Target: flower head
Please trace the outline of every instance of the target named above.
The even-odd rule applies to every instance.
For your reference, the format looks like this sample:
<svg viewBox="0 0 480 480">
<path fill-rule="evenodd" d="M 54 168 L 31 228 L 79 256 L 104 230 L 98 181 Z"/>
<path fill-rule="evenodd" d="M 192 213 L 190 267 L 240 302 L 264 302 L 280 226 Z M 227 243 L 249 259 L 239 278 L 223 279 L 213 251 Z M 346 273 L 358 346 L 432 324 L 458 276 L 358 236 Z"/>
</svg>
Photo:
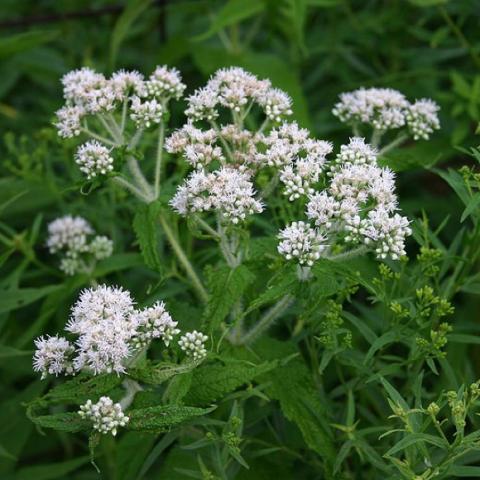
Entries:
<svg viewBox="0 0 480 480">
<path fill-rule="evenodd" d="M 440 108 L 435 102 L 429 99 L 422 99 L 417 101 L 409 107 L 406 117 L 409 130 L 410 130 L 415 140 L 422 139 L 428 140 L 432 133 L 440 128 L 440 124 L 438 116 L 438 112 Z"/>
<path fill-rule="evenodd" d="M 132 341 L 137 348 L 146 346 L 152 340 L 156 338 L 161 338 L 167 347 L 174 337 L 181 331 L 177 327 L 178 322 L 174 321 L 171 316 L 165 308 L 164 302 L 157 302 L 152 306 L 133 313 L 131 319 L 135 326 L 136 331 L 135 336 Z"/>
<path fill-rule="evenodd" d="M 201 360 L 207 355 L 207 351 L 205 347 L 205 343 L 209 338 L 204 334 L 195 330 L 193 332 L 188 332 L 180 338 L 178 343 L 180 347 L 187 355 L 195 360 Z"/>
<path fill-rule="evenodd" d="M 180 186 L 170 203 L 177 212 L 183 215 L 193 212 L 198 212 L 214 210 L 219 212 L 226 221 L 235 224 L 245 220 L 248 215 L 263 212 L 263 204 L 254 197 L 255 191 L 248 175 L 231 168 L 223 168 L 211 173 L 199 171 L 192 173 L 184 185 Z"/>
<path fill-rule="evenodd" d="M 130 116 L 138 128 L 148 128 L 152 125 L 159 124 L 162 120 L 164 112 L 162 104 L 154 98 L 150 100 L 146 100 L 142 101 L 137 95 L 131 98 L 131 111 Z"/>
<path fill-rule="evenodd" d="M 47 245 L 51 253 L 55 253 L 61 250 L 67 250 L 71 251 L 72 256 L 77 253 L 85 250 L 87 243 L 87 236 L 93 233 L 93 230 L 91 226 L 86 220 L 81 217 L 73 217 L 70 215 L 66 215 L 66 216 L 58 218 L 50 223 L 48 226 L 48 234 Z"/>
<path fill-rule="evenodd" d="M 88 180 L 90 180 L 100 175 L 105 175 L 113 171 L 114 167 L 114 160 L 108 148 L 102 144 L 95 140 L 89 141 L 79 147 L 75 156 L 76 163 L 79 165 L 81 171 L 86 174 Z"/>
<path fill-rule="evenodd" d="M 326 238 L 317 230 L 302 221 L 292 223 L 287 227 L 280 231 L 278 236 L 281 241 L 278 246 L 278 252 L 288 260 L 296 259 L 300 265 L 312 266 L 315 261 L 319 259 L 322 253 L 327 247 L 325 243 Z"/>
<path fill-rule="evenodd" d="M 79 336 L 76 342 L 78 354 L 74 361 L 75 370 L 90 369 L 94 374 L 115 372 L 120 373 L 125 371 L 125 360 L 132 354 L 129 343 L 135 334 L 135 326 L 131 321 L 131 314 L 133 310 L 133 301 L 129 292 L 121 288 L 102 285 L 95 288 L 83 290 L 72 310 L 71 317 L 67 325 L 66 330 Z"/>
<path fill-rule="evenodd" d="M 174 98 L 178 99 L 181 98 L 186 87 L 186 85 L 182 83 L 180 73 L 177 69 L 164 66 L 157 66 L 153 73 L 150 76 L 145 84 L 146 88 L 147 94 L 155 98 L 165 98 L 163 99 Z"/>
<path fill-rule="evenodd" d="M 80 407 L 78 413 L 81 417 L 92 421 L 94 430 L 104 434 L 110 433 L 114 436 L 116 436 L 118 427 L 123 427 L 127 425 L 129 421 L 129 417 L 124 414 L 121 405 L 118 403 L 114 403 L 110 397 L 106 396 L 102 396 L 97 403 L 94 403 L 90 400 Z"/>
<path fill-rule="evenodd" d="M 60 337 L 56 336 L 39 337 L 35 341 L 36 350 L 33 357 L 33 365 L 34 371 L 41 372 L 43 380 L 49 374 L 57 376 L 61 374 L 71 375 L 75 373 L 72 362 L 72 357 L 74 353 L 74 346 L 67 340 L 63 337 Z"/>
</svg>

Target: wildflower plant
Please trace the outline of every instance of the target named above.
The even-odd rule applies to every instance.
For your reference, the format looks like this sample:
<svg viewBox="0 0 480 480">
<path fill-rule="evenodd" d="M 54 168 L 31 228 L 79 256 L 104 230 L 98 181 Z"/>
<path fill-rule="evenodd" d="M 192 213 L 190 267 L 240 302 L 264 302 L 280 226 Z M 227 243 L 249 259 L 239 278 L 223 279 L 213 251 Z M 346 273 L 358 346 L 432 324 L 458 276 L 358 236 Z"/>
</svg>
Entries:
<svg viewBox="0 0 480 480">
<path fill-rule="evenodd" d="M 474 167 L 438 173 L 451 184 L 465 206 L 462 219 L 471 222 L 449 246 L 441 240 L 443 224 L 434 229 L 408 205 L 404 214 L 397 189 L 398 175 L 385 154 L 408 142 L 428 141 L 440 127 L 437 103 L 427 98 L 410 103 L 402 93 L 388 88 L 361 89 L 341 95 L 332 113 L 353 129 L 338 142 L 318 138 L 295 120 L 295 102 L 271 81 L 238 67 L 219 68 L 200 88 L 190 92 L 175 68 L 158 65 L 148 77 L 136 71 L 117 71 L 108 77 L 88 67 L 72 71 L 62 78 L 65 105 L 58 110 L 55 128 L 62 141 L 73 138 L 77 148 L 71 161 L 83 177 L 80 192 L 94 194 L 97 189 L 121 205 L 122 217 L 133 214 L 125 234 L 131 253 L 113 256 L 111 240 L 95 234 L 90 224 L 80 217 L 61 217 L 49 225 L 47 245 L 51 252 L 63 255 L 61 269 L 69 274 L 94 270 L 96 260 L 107 258 L 101 285 L 93 274 L 88 287 L 74 283 L 75 299 L 69 315 L 58 313 L 57 323 L 64 331 L 36 338 L 32 366 L 45 382 L 55 381 L 53 388 L 29 403 L 27 413 L 37 426 L 71 432 L 88 431 L 91 451 L 110 445 L 108 436 L 120 436 L 118 445 L 145 441 L 136 433 L 164 435 L 157 446 L 145 446 L 146 470 L 159 452 L 174 444 L 195 455 L 193 464 L 174 459 L 175 472 L 190 478 L 243 478 L 239 472 L 286 456 L 304 478 L 354 478 L 362 470 L 367 478 L 435 479 L 458 472 L 478 445 L 474 412 L 478 402 L 478 385 L 451 387 L 437 398 L 430 391 L 439 377 L 445 384 L 453 379 L 448 353 L 451 343 L 472 343 L 471 332 L 456 332 L 454 298 L 458 292 L 476 288 L 478 277 L 461 258 L 478 258 L 478 176 Z M 463 235 L 468 237 L 468 250 L 460 251 Z M 171 114 L 183 105 L 184 117 Z M 109 263 L 121 266 L 109 271 Z"/>
</svg>

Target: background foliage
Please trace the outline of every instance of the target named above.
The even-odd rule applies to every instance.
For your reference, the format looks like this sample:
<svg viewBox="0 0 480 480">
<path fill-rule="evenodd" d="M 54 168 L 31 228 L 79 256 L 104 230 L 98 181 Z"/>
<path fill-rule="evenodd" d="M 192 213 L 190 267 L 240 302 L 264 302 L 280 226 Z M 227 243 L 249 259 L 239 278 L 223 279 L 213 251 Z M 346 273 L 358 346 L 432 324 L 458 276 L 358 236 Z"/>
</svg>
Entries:
<svg viewBox="0 0 480 480">
<path fill-rule="evenodd" d="M 454 301 L 453 330 L 439 376 L 427 369 L 424 393 L 415 366 L 403 362 L 406 350 L 400 343 L 388 352 L 391 368 L 386 370 L 382 350 L 402 336 L 419 334 L 421 326 L 385 337 L 382 308 L 392 299 L 396 281 L 411 299 L 429 278 L 421 263 L 398 267 L 398 279 L 388 270 L 379 275 L 373 262 L 355 266 L 363 279 L 349 282 L 346 271 L 334 272 L 324 263 L 317 268 L 316 298 L 326 297 L 359 282 L 364 285 L 343 316 L 353 334 L 354 350 L 342 357 L 342 331 L 333 329 L 323 340 L 336 343 L 332 353 L 311 355 L 312 344 L 299 337 L 295 343 L 279 342 L 295 332 L 306 318 L 278 327 L 274 337 L 258 343 L 263 363 L 247 358 L 259 366 L 230 365 L 227 376 L 220 366 L 193 375 L 193 386 L 178 385 L 171 395 L 186 393 L 186 404 L 204 408 L 226 397 L 212 417 L 227 423 L 205 426 L 223 440 L 238 427 L 229 417 L 242 418 L 244 456 L 251 469 L 237 468 L 228 478 L 248 479 L 331 478 L 334 470 L 347 478 L 382 478 L 389 471 L 377 445 L 379 435 L 395 427 L 387 400 L 402 404 L 402 397 L 435 399 L 443 389 L 455 389 L 480 378 L 478 338 L 480 281 L 472 243 L 478 241 L 478 203 L 461 202 L 462 177 L 447 170 L 476 162 L 462 150 L 477 145 L 476 130 L 480 117 L 480 3 L 475 0 L 324 0 L 134 1 L 114 3 L 110 0 L 43 2 L 3 0 L 0 7 L 0 128 L 3 133 L 0 169 L 1 268 L 0 296 L 0 477 L 7 479 L 97 478 L 83 437 L 61 432 L 43 434 L 26 416 L 25 403 L 42 394 L 48 386 L 31 373 L 32 340 L 41 333 L 61 330 L 75 296 L 88 279 L 79 277 L 64 280 L 44 247 L 46 223 L 66 212 L 83 216 L 115 242 L 115 256 L 99 265 L 93 276 L 128 287 L 142 303 L 164 298 L 173 316 L 192 329 L 205 318 L 219 326 L 236 298 L 223 299 L 231 305 L 208 304 L 206 315 L 188 288 L 160 233 L 156 250 L 141 256 L 133 217 L 143 215 L 128 195 L 104 189 L 85 196 L 78 192 L 80 176 L 72 161 L 73 144 L 59 141 L 51 124 L 54 112 L 62 103 L 59 78 L 67 71 L 86 64 L 106 73 L 122 67 L 149 73 L 159 63 L 178 67 L 191 91 L 219 67 L 238 65 L 268 79 L 294 97 L 294 118 L 317 136 L 341 144 L 349 133 L 330 113 L 339 93 L 363 86 L 395 87 L 411 98 L 431 97 L 441 105 L 442 130 L 430 141 L 408 146 L 386 160 L 397 171 L 402 209 L 408 217 L 418 219 L 409 255 L 414 259 L 421 244 L 443 251 L 436 294 Z M 177 436 L 130 432 L 116 441 L 102 442 L 98 460 L 106 479 L 158 478 L 209 478 L 196 457 L 202 446 Z M 210 265 L 209 290 L 221 289 L 224 281 L 208 242 L 197 241 L 183 224 L 177 230 L 197 265 Z M 257 393 L 273 400 L 252 411 L 248 402 Z M 298 382 L 309 374 L 306 363 L 298 359 L 298 353 L 310 359 L 314 382 Z M 233 391 L 246 383 L 253 389 L 243 399 Z M 239 272 L 240 289 L 257 288 Z M 181 173 L 177 170 L 165 195 L 171 195 Z M 478 471 L 465 469 L 450 474 L 478 477 Z M 175 104 L 174 120 L 181 121 L 181 105 Z M 341 277 L 342 286 L 331 291 L 333 278 Z M 297 357 L 278 370 L 278 363 L 292 355 Z M 474 466 L 480 456 L 472 454 L 465 462 Z M 273 234 L 276 227 L 263 224 L 257 227 Z M 438 367 L 434 351 L 430 358 L 430 370 Z M 218 392 L 203 388 L 207 383 L 218 385 Z M 242 400 L 243 414 L 237 411 L 236 399 Z M 299 389 L 303 404 L 292 393 Z M 330 358 L 341 356 L 334 368 Z M 259 257 L 267 247 L 258 244 Z M 377 308 L 371 304 L 372 297 L 381 305 Z M 230 445 L 229 456 L 237 451 Z"/>
</svg>

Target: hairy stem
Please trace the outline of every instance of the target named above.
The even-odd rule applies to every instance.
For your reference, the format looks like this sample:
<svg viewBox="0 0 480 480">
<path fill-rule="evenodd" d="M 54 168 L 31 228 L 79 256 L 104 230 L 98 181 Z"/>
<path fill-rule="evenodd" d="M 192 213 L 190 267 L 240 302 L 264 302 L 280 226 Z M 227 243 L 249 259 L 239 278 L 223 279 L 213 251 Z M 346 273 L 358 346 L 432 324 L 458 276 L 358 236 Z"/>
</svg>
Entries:
<svg viewBox="0 0 480 480">
<path fill-rule="evenodd" d="M 294 297 L 289 294 L 287 294 L 279 300 L 274 306 L 270 308 L 258 322 L 247 332 L 240 339 L 238 343 L 245 345 L 253 343 L 265 331 L 291 306 L 294 301 Z"/>
<path fill-rule="evenodd" d="M 112 177 L 112 181 L 123 188 L 127 189 L 143 202 L 148 203 L 150 203 L 151 200 L 144 192 L 128 181 L 122 177 L 118 176 Z"/>
<path fill-rule="evenodd" d="M 95 133 L 85 127 L 82 127 L 81 130 L 83 132 L 89 136 L 105 144 L 109 145 L 113 147 L 119 146 L 118 143 L 98 134 Z"/>
<path fill-rule="evenodd" d="M 161 214 L 159 220 L 169 243 L 176 255 L 179 261 L 185 270 L 200 298 L 205 303 L 208 299 L 208 294 L 190 262 L 166 220 Z"/>
<path fill-rule="evenodd" d="M 147 198 L 151 201 L 153 200 L 153 194 L 151 186 L 146 179 L 141 170 L 137 160 L 132 154 L 127 157 L 127 165 L 133 177 L 138 185 L 143 191 Z"/>
<path fill-rule="evenodd" d="M 350 259 L 364 254 L 368 252 L 368 247 L 362 245 L 362 246 L 356 248 L 339 254 L 327 257 L 326 258 L 333 261 L 341 261 Z"/>
</svg>

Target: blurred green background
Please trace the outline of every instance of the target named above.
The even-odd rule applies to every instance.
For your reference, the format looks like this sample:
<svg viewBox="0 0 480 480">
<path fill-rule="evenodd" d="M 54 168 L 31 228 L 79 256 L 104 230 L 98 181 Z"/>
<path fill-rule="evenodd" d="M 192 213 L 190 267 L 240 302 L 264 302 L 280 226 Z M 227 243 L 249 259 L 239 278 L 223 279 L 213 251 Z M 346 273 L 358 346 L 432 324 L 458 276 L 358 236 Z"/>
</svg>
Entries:
<svg viewBox="0 0 480 480">
<path fill-rule="evenodd" d="M 190 93 L 218 68 L 237 64 L 262 77 L 269 77 L 274 85 L 287 91 L 294 99 L 294 118 L 317 136 L 334 141 L 337 146 L 348 138 L 349 132 L 330 113 L 339 93 L 363 86 L 379 86 L 400 89 L 410 100 L 427 96 L 441 104 L 442 129 L 429 141 L 409 145 L 390 159 L 390 165 L 399 172 L 399 187 L 402 207 L 410 218 L 427 211 L 432 227 L 451 217 L 442 235 L 446 243 L 458 228 L 462 207 L 445 182 L 423 168 L 431 164 L 459 166 L 470 161 L 459 149 L 479 144 L 475 132 L 480 118 L 480 2 L 476 0 L 325 0 L 135 1 L 105 0 L 63 1 L 4 0 L 0 1 L 0 220 L 14 240 L 14 246 L 0 252 L 4 272 L 0 288 L 0 479 L 97 478 L 91 467 L 70 474 L 89 461 L 88 456 L 75 456 L 80 440 L 58 434 L 42 437 L 26 418 L 22 403 L 46 388 L 31 372 L 30 353 L 34 336 L 64 324 L 72 294 L 80 286 L 71 282 L 61 300 L 38 286 L 59 281 L 57 276 L 38 263 L 48 257 L 43 247 L 45 223 L 63 213 L 85 214 L 92 202 L 97 207 L 96 218 L 88 218 L 114 239 L 119 252 L 131 250 L 129 207 L 127 202 L 112 202 L 108 193 L 97 192 L 86 200 L 73 186 L 79 175 L 71 161 L 74 143 L 58 141 L 52 125 L 55 110 L 62 105 L 60 77 L 69 70 L 87 65 L 107 74 L 119 68 L 136 69 L 147 74 L 159 63 L 179 68 Z M 112 272 L 112 280 L 142 291 L 126 264 Z M 478 321 L 478 304 L 470 297 L 461 298 L 460 314 Z M 10 295 L 14 286 L 35 287 L 37 302 Z M 164 297 L 179 295 L 181 285 L 164 293 Z M 182 101 L 173 113 L 181 120 Z"/>
</svg>

